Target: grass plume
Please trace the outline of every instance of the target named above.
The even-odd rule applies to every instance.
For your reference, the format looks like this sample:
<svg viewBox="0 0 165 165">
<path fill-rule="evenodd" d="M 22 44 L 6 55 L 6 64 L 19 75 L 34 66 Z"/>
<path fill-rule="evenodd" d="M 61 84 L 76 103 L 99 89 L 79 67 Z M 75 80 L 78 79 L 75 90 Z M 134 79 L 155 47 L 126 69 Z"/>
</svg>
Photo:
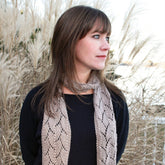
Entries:
<svg viewBox="0 0 165 165">
<path fill-rule="evenodd" d="M 38 8 L 37 4 L 32 0 L 27 0 L 23 1 L 19 0 L 8 1 L 2 0 L 0 3 L 0 74 L 0 164 L 5 165 L 19 165 L 23 164 L 20 150 L 18 129 L 19 117 L 22 104 L 25 97 L 30 89 L 47 78 L 51 64 L 50 49 L 51 38 L 54 25 L 61 13 L 66 9 L 77 4 L 89 4 L 89 2 L 72 0 L 64 1 L 55 1 L 51 0 L 45 1 L 45 7 L 41 16 L 35 12 Z M 158 101 L 165 102 L 164 88 L 165 80 L 164 68 L 152 63 L 147 64 L 153 54 L 157 54 L 158 46 L 149 46 L 152 42 L 152 37 L 141 38 L 139 31 L 134 31 L 134 19 L 138 14 L 139 10 L 136 10 L 136 5 L 133 5 L 125 16 L 123 24 L 120 30 L 120 37 L 112 40 L 111 58 L 106 71 L 106 76 L 110 79 L 122 89 L 128 101 L 130 116 L 130 128 L 127 146 L 123 156 L 119 164 L 121 165 L 158 164 L 163 164 L 163 154 L 165 159 L 164 143 L 165 139 L 165 133 L 164 124 L 160 124 L 158 118 L 164 116 L 164 105 L 158 105 Z M 90 2 L 95 7 L 103 9 L 103 1 L 96 1 Z M 123 63 L 128 65 L 120 69 Z M 156 81 L 158 76 L 162 78 Z M 158 74 L 157 69 L 160 70 Z"/>
</svg>

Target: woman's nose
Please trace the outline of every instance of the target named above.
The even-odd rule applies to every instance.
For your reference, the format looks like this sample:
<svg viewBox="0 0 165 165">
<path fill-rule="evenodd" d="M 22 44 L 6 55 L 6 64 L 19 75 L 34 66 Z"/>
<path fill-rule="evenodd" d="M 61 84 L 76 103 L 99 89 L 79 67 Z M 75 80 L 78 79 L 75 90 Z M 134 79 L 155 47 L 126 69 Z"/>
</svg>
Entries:
<svg viewBox="0 0 165 165">
<path fill-rule="evenodd" d="M 103 40 L 101 45 L 101 49 L 104 50 L 109 50 L 110 49 L 110 45 L 107 40 Z"/>
</svg>

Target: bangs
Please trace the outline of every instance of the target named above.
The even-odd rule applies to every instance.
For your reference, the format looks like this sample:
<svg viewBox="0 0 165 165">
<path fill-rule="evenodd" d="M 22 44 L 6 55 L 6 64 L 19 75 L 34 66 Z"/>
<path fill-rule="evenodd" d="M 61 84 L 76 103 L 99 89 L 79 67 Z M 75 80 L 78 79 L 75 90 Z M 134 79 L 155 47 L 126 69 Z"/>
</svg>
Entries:
<svg viewBox="0 0 165 165">
<path fill-rule="evenodd" d="M 111 33 L 111 25 L 110 21 L 106 15 L 101 11 L 96 9 L 93 9 L 89 11 L 88 10 L 86 14 L 84 11 L 84 17 L 78 32 L 80 37 L 79 39 L 83 38 L 91 29 L 95 27 L 95 30 L 94 31 L 101 33 L 107 33 L 109 36 Z"/>
<path fill-rule="evenodd" d="M 98 17 L 95 22 L 93 26 L 94 27 L 95 25 L 95 30 L 93 31 L 98 32 L 103 34 L 106 33 L 109 35 L 111 34 L 111 25 L 108 19 L 104 17 Z"/>
</svg>

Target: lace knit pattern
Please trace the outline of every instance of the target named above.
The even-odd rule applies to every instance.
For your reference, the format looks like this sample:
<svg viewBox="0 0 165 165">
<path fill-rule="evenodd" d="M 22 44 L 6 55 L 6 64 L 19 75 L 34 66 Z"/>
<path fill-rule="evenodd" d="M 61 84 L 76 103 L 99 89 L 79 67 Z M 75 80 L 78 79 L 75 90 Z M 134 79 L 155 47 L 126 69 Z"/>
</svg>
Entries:
<svg viewBox="0 0 165 165">
<path fill-rule="evenodd" d="M 66 107 L 65 103 L 62 97 L 57 100 L 54 100 L 51 105 L 55 114 L 55 118 L 50 117 L 44 112 L 44 116 L 42 128 L 42 165 L 68 165 L 68 161 L 71 141 L 71 130 Z M 116 123 L 112 103 L 110 94 L 105 85 L 100 83 L 97 87 L 95 85 L 94 94 L 94 107 L 95 109 L 94 118 L 96 134 L 97 160 L 97 165 L 116 165 L 117 142 L 116 127 Z"/>
<path fill-rule="evenodd" d="M 116 163 L 117 143 L 116 124 L 111 98 L 109 92 L 105 86 L 106 85 L 102 85 L 102 87 L 95 90 L 94 95 L 95 114 L 94 119 L 95 117 L 95 124 L 97 144 L 97 165 L 115 165 Z"/>
<path fill-rule="evenodd" d="M 52 103 L 51 109 L 52 107 L 55 113 L 55 118 L 50 117 L 45 113 L 44 112 L 44 117 L 42 129 L 42 164 L 45 165 L 67 165 L 69 155 L 71 139 L 71 131 L 68 117 L 65 104 L 63 99 L 60 99 L 56 102 Z"/>
</svg>

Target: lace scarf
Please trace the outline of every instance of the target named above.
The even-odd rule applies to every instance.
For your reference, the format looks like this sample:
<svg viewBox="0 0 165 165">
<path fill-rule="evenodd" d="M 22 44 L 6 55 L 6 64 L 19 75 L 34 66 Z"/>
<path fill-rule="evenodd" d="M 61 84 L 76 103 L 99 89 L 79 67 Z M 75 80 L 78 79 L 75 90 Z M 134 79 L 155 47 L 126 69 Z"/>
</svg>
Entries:
<svg viewBox="0 0 165 165">
<path fill-rule="evenodd" d="M 74 87 L 80 92 L 91 89 L 94 89 L 94 109 L 95 107 L 94 119 L 96 135 L 97 162 L 97 165 L 116 165 L 117 144 L 116 123 L 113 108 L 112 102 L 110 94 L 108 90 L 104 84 L 100 82 L 99 78 L 97 76 L 93 76 L 87 84 L 79 84 L 75 83 Z M 42 129 L 42 165 L 68 165 L 68 161 L 70 149 L 71 141 L 71 130 L 69 121 L 65 102 L 62 96 L 59 98 L 52 101 L 50 107 L 53 111 L 56 117 L 49 117 L 45 112 L 44 115 Z M 66 82 L 65 85 L 68 89 L 69 87 Z"/>
</svg>

